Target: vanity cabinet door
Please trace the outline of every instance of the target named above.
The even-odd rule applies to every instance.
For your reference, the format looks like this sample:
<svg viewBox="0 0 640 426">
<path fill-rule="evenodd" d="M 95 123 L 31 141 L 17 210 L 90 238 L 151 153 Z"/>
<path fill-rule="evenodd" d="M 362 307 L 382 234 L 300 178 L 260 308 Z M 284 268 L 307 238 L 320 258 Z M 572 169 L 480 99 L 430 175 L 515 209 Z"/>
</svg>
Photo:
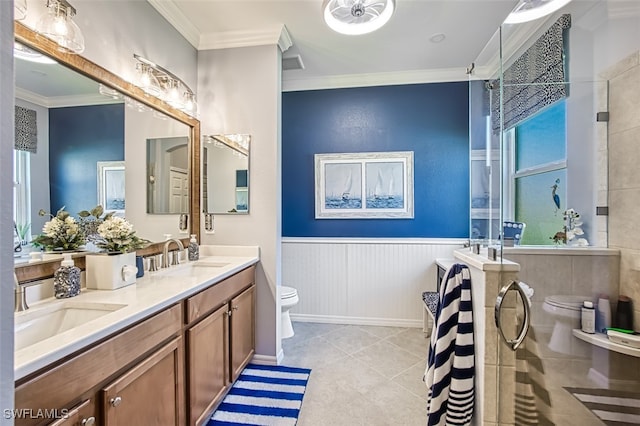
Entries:
<svg viewBox="0 0 640 426">
<path fill-rule="evenodd" d="M 104 420 L 103 425 L 141 426 L 148 425 L 182 425 L 184 421 L 183 409 L 184 403 L 182 374 L 183 376 L 182 339 L 178 337 L 155 352 L 129 370 L 101 391 Z"/>
<path fill-rule="evenodd" d="M 241 372 L 251 359 L 255 351 L 255 285 L 250 287 L 230 301 L 231 312 L 230 321 L 230 351 L 231 355 L 230 370 L 231 381 L 234 382 Z"/>
<path fill-rule="evenodd" d="M 229 369 L 228 344 L 229 304 L 224 305 L 187 330 L 188 373 L 187 373 L 189 401 L 188 408 L 189 425 L 206 423 L 206 417 L 218 402 L 230 384 L 228 374 Z"/>
</svg>

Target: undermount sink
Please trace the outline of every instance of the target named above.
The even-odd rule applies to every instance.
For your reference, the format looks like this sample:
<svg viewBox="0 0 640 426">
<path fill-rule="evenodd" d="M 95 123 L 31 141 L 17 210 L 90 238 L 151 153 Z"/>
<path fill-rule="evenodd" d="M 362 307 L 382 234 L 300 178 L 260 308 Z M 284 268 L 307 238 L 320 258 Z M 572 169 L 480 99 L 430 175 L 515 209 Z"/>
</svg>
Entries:
<svg viewBox="0 0 640 426">
<path fill-rule="evenodd" d="M 78 302 L 70 301 L 64 301 L 39 308 L 33 308 L 15 315 L 15 351 L 19 350 L 32 345 L 48 338 L 72 329 L 93 320 L 127 306 L 123 304 Z"/>
</svg>

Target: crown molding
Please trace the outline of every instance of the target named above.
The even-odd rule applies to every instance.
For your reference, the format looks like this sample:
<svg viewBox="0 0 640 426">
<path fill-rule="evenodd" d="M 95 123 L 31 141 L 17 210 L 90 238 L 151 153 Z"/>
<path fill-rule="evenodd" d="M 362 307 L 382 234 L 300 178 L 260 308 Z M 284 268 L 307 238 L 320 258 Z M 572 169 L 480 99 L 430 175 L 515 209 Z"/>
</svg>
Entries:
<svg viewBox="0 0 640 426">
<path fill-rule="evenodd" d="M 199 30 L 187 18 L 175 4 L 172 0 L 147 0 L 150 5 L 157 11 L 193 46 L 198 50 L 201 36 Z"/>
<path fill-rule="evenodd" d="M 24 89 L 16 87 L 15 90 L 15 97 L 22 100 L 47 108 L 55 108 L 80 106 L 99 105 L 123 103 L 123 100 L 115 100 L 98 93 L 89 95 L 76 95 L 68 96 L 46 97 L 40 95 Z"/>
<path fill-rule="evenodd" d="M 460 67 L 458 68 L 452 68 L 384 73 L 353 74 L 351 75 L 337 75 L 322 77 L 300 78 L 292 78 L 287 76 L 288 73 L 299 72 L 299 70 L 293 71 L 288 71 L 283 74 L 282 91 L 284 92 L 341 88 L 362 87 L 392 85 L 413 84 L 446 82 L 467 81 L 466 68 Z"/>
<path fill-rule="evenodd" d="M 293 44 L 292 38 L 291 37 L 285 25 L 282 25 L 281 31 L 278 40 L 278 45 L 280 49 L 283 53 L 290 48 Z"/>
<path fill-rule="evenodd" d="M 291 38 L 285 26 L 281 25 L 276 27 L 268 29 L 251 30 L 210 33 L 201 35 L 198 49 L 203 50 L 233 48 L 277 44 L 284 53 L 292 44 Z"/>
</svg>

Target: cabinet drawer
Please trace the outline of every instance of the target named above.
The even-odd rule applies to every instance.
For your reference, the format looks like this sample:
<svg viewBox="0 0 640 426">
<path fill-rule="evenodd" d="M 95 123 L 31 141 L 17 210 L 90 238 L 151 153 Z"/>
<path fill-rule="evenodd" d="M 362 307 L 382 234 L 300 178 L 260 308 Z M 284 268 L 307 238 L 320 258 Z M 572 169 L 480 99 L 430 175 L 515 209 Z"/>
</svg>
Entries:
<svg viewBox="0 0 640 426">
<path fill-rule="evenodd" d="M 199 293 L 191 297 L 186 300 L 186 323 L 188 324 L 193 322 L 226 303 L 234 296 L 253 284 L 255 279 L 255 266 L 251 266 Z"/>
<path fill-rule="evenodd" d="M 45 409 L 64 408 L 95 387 L 102 383 L 123 367 L 130 364 L 181 331 L 181 306 L 178 304 L 155 315 L 101 343 L 89 348 L 84 352 L 52 368 L 39 376 L 18 385 L 15 392 L 15 408 L 32 409 Z"/>
</svg>

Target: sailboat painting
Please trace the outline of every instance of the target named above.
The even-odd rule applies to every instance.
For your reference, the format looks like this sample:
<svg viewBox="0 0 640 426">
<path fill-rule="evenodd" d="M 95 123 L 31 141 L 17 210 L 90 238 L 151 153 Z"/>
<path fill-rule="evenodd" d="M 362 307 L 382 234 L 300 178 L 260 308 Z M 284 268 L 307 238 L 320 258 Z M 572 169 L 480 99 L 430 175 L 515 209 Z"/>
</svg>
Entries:
<svg viewBox="0 0 640 426">
<path fill-rule="evenodd" d="M 413 152 L 370 152 L 361 153 L 315 154 L 315 207 L 317 219 L 330 218 L 413 218 Z"/>
<path fill-rule="evenodd" d="M 329 163 L 325 165 L 325 192 L 324 203 L 326 209 L 360 209 L 362 205 L 361 188 L 362 164 L 358 163 Z"/>
<path fill-rule="evenodd" d="M 398 209 L 403 207 L 404 201 L 403 186 L 402 182 L 403 176 L 403 162 L 371 162 L 366 164 L 366 175 L 367 179 L 366 186 L 366 207 L 372 209 Z"/>
</svg>

